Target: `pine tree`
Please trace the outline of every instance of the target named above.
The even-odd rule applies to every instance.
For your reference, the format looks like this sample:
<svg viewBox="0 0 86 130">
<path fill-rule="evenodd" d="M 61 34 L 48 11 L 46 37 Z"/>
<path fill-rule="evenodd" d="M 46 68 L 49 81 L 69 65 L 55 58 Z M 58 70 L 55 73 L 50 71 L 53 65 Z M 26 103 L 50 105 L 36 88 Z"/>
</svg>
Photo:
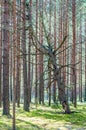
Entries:
<svg viewBox="0 0 86 130">
<path fill-rule="evenodd" d="M 9 105 L 10 105 L 9 100 L 9 36 L 10 38 L 9 31 L 9 4 L 8 0 L 4 0 L 3 3 L 4 6 L 3 19 L 4 22 L 3 23 L 4 28 L 3 29 L 3 39 L 2 37 L 3 41 L 3 115 L 9 115 L 10 114 L 10 110 Z"/>
</svg>

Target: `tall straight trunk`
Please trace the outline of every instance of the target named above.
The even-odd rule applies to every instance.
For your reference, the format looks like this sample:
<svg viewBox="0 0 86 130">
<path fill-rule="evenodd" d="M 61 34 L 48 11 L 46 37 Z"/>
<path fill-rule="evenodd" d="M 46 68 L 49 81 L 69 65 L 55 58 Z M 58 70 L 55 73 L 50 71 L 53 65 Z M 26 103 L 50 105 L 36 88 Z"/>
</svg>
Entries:
<svg viewBox="0 0 86 130">
<path fill-rule="evenodd" d="M 64 5 L 63 14 L 64 18 L 63 19 L 63 37 L 68 36 L 68 0 L 64 0 Z M 68 42 L 67 40 L 68 38 L 65 40 L 65 42 L 63 46 L 63 65 L 66 65 L 67 63 L 67 48 L 66 50 Z M 63 74 L 64 82 L 65 86 L 67 86 L 67 82 L 66 84 L 67 78 L 66 80 L 67 76 L 66 78 L 67 70 L 67 69 L 65 66 L 63 69 Z"/>
<path fill-rule="evenodd" d="M 48 64 L 48 83 L 49 95 L 49 107 L 51 104 L 51 64 L 49 59 Z"/>
<path fill-rule="evenodd" d="M 67 72 L 66 81 L 66 86 L 67 88 L 66 87 L 67 93 L 67 102 L 69 99 L 69 85 L 70 81 L 69 74 L 70 71 L 69 66 L 66 71 L 67 71 L 66 74 Z M 69 33 L 69 22 L 68 9 L 68 0 L 66 0 L 66 27 L 67 27 L 66 31 L 66 35 L 70 34 Z M 67 64 L 71 63 L 69 62 L 70 56 L 70 55 L 69 51 L 70 53 L 69 49 L 69 47 L 66 51 L 66 64 Z M 69 44 L 69 37 L 67 37 L 67 39 L 66 43 L 67 41 L 66 45 L 68 48 Z"/>
<path fill-rule="evenodd" d="M 24 87 L 24 109 L 25 111 L 29 111 L 29 99 L 28 101 L 29 97 L 28 92 L 29 94 L 28 87 L 27 74 L 27 64 L 26 51 L 26 29 L 25 31 L 26 20 L 25 7 L 25 0 L 20 1 L 22 2 L 22 11 L 23 9 L 22 14 L 22 21 L 23 19 L 22 24 L 23 27 L 22 32 L 22 44 L 23 58 L 23 81 L 24 85 L 23 83 Z"/>
<path fill-rule="evenodd" d="M 2 26 L 4 26 L 3 31 L 3 114 L 5 115 L 9 115 L 10 113 L 9 104 L 10 106 L 9 101 L 9 2 L 6 0 L 2 1 L 4 2 L 4 10 L 3 19 L 4 23 L 3 21 L 4 25 Z"/>
<path fill-rule="evenodd" d="M 62 31 L 63 35 L 63 39 L 66 35 L 67 37 L 67 8 L 66 1 L 64 0 L 63 2 L 63 6 L 62 10 L 63 16 L 62 20 L 63 28 L 63 33 Z M 65 42 L 62 47 L 63 53 L 62 51 L 63 63 L 61 64 L 65 65 L 66 63 L 66 51 L 67 41 L 65 39 Z M 66 85 L 66 66 L 65 68 L 64 66 L 63 71 L 62 73 L 64 74 L 62 74 L 65 87 Z"/>
<path fill-rule="evenodd" d="M 77 102 L 76 89 L 76 68 L 75 64 L 76 60 L 76 0 L 72 0 L 72 21 L 73 35 L 73 42 L 72 53 L 72 57 L 73 69 L 72 67 L 73 77 L 72 75 L 74 86 L 74 107 L 76 107 Z"/>
<path fill-rule="evenodd" d="M 57 36 L 56 29 L 56 0 L 54 0 L 54 49 L 56 49 L 56 34 Z M 53 100 L 55 104 L 56 101 L 56 81 L 54 81 L 53 88 Z"/>
<path fill-rule="evenodd" d="M 17 79 L 16 84 L 16 96 L 17 106 L 20 107 L 20 68 L 21 70 L 20 65 L 20 30 L 17 28 L 17 78 L 16 81 Z M 17 25 L 18 28 L 19 27 L 20 23 L 21 18 L 20 20 L 21 11 L 20 6 L 21 8 L 21 3 L 19 3 L 18 6 L 17 10 L 18 10 L 17 14 L 18 13 L 17 21 Z"/>
<path fill-rule="evenodd" d="M 59 5 L 60 3 L 60 9 L 59 14 L 60 12 L 59 22 L 60 26 L 59 24 L 60 31 L 59 34 L 60 38 L 59 36 L 59 42 L 60 44 L 62 40 L 66 35 L 67 37 L 67 25 L 68 27 L 67 18 L 67 2 L 64 0 L 63 1 L 63 2 L 60 1 Z M 60 65 L 64 65 L 63 66 L 66 64 L 66 50 L 67 42 L 65 39 L 65 42 L 59 50 L 60 51 L 62 52 L 59 54 L 59 61 Z M 64 67 L 61 69 L 61 76 L 63 80 L 64 84 L 64 90 L 65 92 L 66 80 L 66 67 Z"/>
<path fill-rule="evenodd" d="M 17 68 L 17 55 L 16 57 L 17 51 L 17 34 L 16 30 L 17 32 L 16 28 L 17 29 L 16 25 L 17 27 L 16 22 L 16 0 L 14 0 L 13 3 L 13 130 L 16 130 L 16 118 L 15 120 L 16 116 L 15 113 L 16 105 L 15 107 L 16 99 L 16 84 L 17 72 L 16 74 Z"/>
<path fill-rule="evenodd" d="M 44 104 L 44 86 L 43 73 L 43 55 L 40 51 L 39 62 L 39 103 L 42 104 L 40 103 Z M 43 23 L 42 25 L 43 21 L 43 1 L 40 1 L 39 4 L 40 8 L 40 12 L 39 25 L 39 35 L 40 33 L 39 37 L 40 43 L 42 46 L 43 42 Z"/>
<path fill-rule="evenodd" d="M 85 93 L 84 100 L 85 102 L 86 100 L 86 18 L 85 20 L 85 89 L 84 93 L 85 91 L 84 95 Z"/>
<path fill-rule="evenodd" d="M 69 79 L 70 81 L 69 76 L 69 68 L 67 68 L 67 102 L 69 99 L 69 89 L 68 84 L 69 86 Z M 68 48 L 67 53 L 68 57 L 67 58 L 67 64 L 69 64 L 69 50 Z"/>
<path fill-rule="evenodd" d="M 59 28 L 58 39 L 58 43 L 61 43 L 62 41 L 63 36 L 61 35 L 63 34 L 62 31 L 63 30 L 62 27 L 63 27 L 62 22 L 63 24 L 62 19 L 62 3 L 63 2 L 59 1 L 59 20 L 58 18 L 59 22 L 58 27 Z M 58 56 L 58 61 L 61 66 L 62 64 L 62 60 L 63 62 L 62 57 L 62 53 L 59 53 Z M 59 50 L 59 52 L 62 51 L 62 46 Z M 59 47 L 59 44 L 58 45 Z M 58 85 L 58 84 L 57 83 L 57 85 Z"/>
<path fill-rule="evenodd" d="M 1 26 L 0 37 L 0 108 L 2 105 L 2 85 L 1 81 L 2 73 L 2 11 L 0 11 L 1 18 L 0 21 Z M 1 9 L 2 6 L 2 2 L 1 0 L 0 7 Z"/>
<path fill-rule="evenodd" d="M 81 9 L 80 12 L 80 32 L 79 30 L 80 34 L 79 38 L 80 46 L 80 100 L 82 103 L 82 21 L 81 17 L 82 13 L 81 15 Z M 81 4 L 80 3 L 80 5 L 81 5 Z"/>
<path fill-rule="evenodd" d="M 13 37 L 15 36 L 12 35 L 13 29 L 13 27 L 11 27 L 10 36 L 10 43 L 9 47 L 10 45 L 9 56 L 9 82 L 10 92 L 9 90 L 10 96 L 10 102 L 13 102 L 13 80 L 14 76 L 13 75 L 14 71 L 13 70 L 14 64 L 14 60 L 13 56 L 14 50 L 13 45 L 14 47 Z M 12 26 L 13 23 L 13 8 L 11 8 L 10 11 L 10 20 Z M 11 6 L 11 5 L 10 4 L 10 6 Z"/>
<path fill-rule="evenodd" d="M 77 71 L 76 76 L 77 77 L 76 80 L 78 92 L 78 96 L 77 96 L 79 99 L 80 102 L 80 68 L 79 70 L 80 66 L 80 62 L 76 67 L 76 73 Z M 80 34 L 79 30 L 78 21 L 77 19 L 76 26 L 76 36 L 77 42 L 79 39 L 79 32 Z M 80 59 L 80 49 L 79 52 L 77 47 L 76 49 L 77 54 L 76 57 L 77 59 L 75 60 L 79 61 Z M 80 48 L 80 45 L 79 46 Z"/>
<path fill-rule="evenodd" d="M 0 108 L 2 105 L 1 106 L 2 102 L 2 85 L 1 81 L 2 69 L 2 47 L 1 43 L 2 43 L 1 35 L 2 35 L 0 31 Z"/>
<path fill-rule="evenodd" d="M 43 60 L 44 58 L 42 53 L 41 56 L 41 75 L 42 73 L 41 78 L 41 101 L 43 105 L 44 103 L 44 77 L 43 79 L 44 75 L 43 76 L 44 69 Z M 42 18 L 41 21 L 41 31 L 40 29 L 41 32 L 40 43 L 43 44 L 43 0 L 41 4 L 42 7 L 40 8 L 42 8 L 41 13 Z"/>
<path fill-rule="evenodd" d="M 29 38 L 28 51 L 28 55 L 29 53 L 28 58 L 28 84 L 29 98 L 29 104 L 30 106 L 31 96 L 31 86 L 32 88 L 31 83 L 31 70 L 30 72 L 31 68 L 30 62 L 31 58 L 31 54 L 30 56 L 31 50 L 31 30 L 29 28 Z M 32 30 L 32 0 L 30 0 L 29 14 L 29 21 L 30 27 Z"/>
<path fill-rule="evenodd" d="M 62 15 L 62 3 L 63 2 L 59 1 L 59 22 L 58 26 L 59 30 L 58 37 L 58 43 L 60 43 L 62 42 L 63 35 L 62 31 L 63 33 L 63 28 Z M 62 53 L 59 53 L 58 58 L 59 64 L 62 65 L 62 61 L 63 61 L 62 57 Z M 59 52 L 62 51 L 62 46 L 59 50 Z M 60 44 L 58 44 L 58 45 L 59 45 Z"/>
<path fill-rule="evenodd" d="M 51 70 L 50 69 L 51 65 L 49 60 L 48 65 L 48 82 L 49 94 L 49 107 L 51 104 L 51 83 L 50 85 L 51 79 Z M 51 0 L 49 0 L 49 31 L 50 35 L 49 33 L 49 38 L 51 38 L 51 4 L 52 6 Z M 51 39 L 50 40 L 51 42 Z"/>
<path fill-rule="evenodd" d="M 36 47 L 36 57 L 35 58 L 36 62 L 35 60 L 36 64 L 36 68 L 35 77 L 36 75 L 35 83 L 36 81 L 35 86 L 35 103 L 37 107 L 38 101 L 38 83 L 37 85 L 38 77 L 38 56 L 37 55 L 38 51 Z M 38 5 L 39 1 L 37 0 L 36 0 L 36 36 L 38 36 Z M 37 43 L 36 44 L 37 46 Z"/>
<path fill-rule="evenodd" d="M 42 61 L 41 59 L 42 63 L 41 72 L 41 77 L 40 82 L 41 80 L 40 84 L 41 88 L 41 101 L 43 105 L 44 103 L 44 82 L 43 75 L 44 77 L 43 72 L 43 54 L 41 57 Z"/>
<path fill-rule="evenodd" d="M 9 71 L 10 75 L 9 73 L 10 76 L 9 77 L 10 79 L 9 80 L 10 92 L 9 91 L 10 95 L 10 102 L 14 101 L 13 100 L 13 96 L 12 98 L 13 92 L 13 81 L 12 83 L 13 79 L 13 70 L 12 72 L 13 64 L 13 48 L 10 48 L 10 52 L 9 55 L 10 53 L 9 57 L 9 61 L 10 59 L 9 64 L 10 64 L 9 67 L 10 73 Z M 10 46 L 12 46 L 13 45 L 12 40 L 12 35 L 11 37 L 11 41 Z"/>
<path fill-rule="evenodd" d="M 34 87 L 33 86 L 34 78 L 33 80 L 34 74 L 34 63 L 33 65 L 34 61 L 32 56 L 32 60 L 31 73 L 31 81 L 30 86 L 31 84 L 30 92 L 31 90 L 30 98 L 30 102 L 31 102 L 33 94 L 32 95 Z"/>
<path fill-rule="evenodd" d="M 13 47 L 12 49 L 13 43 L 13 35 L 12 34 L 13 28 L 11 28 L 10 37 L 10 47 L 11 47 L 9 51 L 9 87 L 11 88 L 9 88 L 10 102 L 14 101 L 13 100 L 13 96 L 12 98 L 13 94 Z M 10 14 L 10 18 L 11 24 L 13 20 L 12 16 L 13 18 L 13 9 L 11 9 L 12 14 L 11 12 Z M 11 6 L 11 5 L 10 4 L 10 6 Z"/>
</svg>

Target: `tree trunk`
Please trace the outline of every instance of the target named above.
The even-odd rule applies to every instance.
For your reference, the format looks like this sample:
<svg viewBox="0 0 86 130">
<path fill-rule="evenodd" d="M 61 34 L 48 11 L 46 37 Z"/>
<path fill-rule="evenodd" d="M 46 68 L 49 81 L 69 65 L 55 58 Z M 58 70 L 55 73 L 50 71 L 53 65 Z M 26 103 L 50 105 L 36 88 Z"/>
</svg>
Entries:
<svg viewBox="0 0 86 130">
<path fill-rule="evenodd" d="M 2 75 L 2 11 L 0 11 L 1 18 L 0 21 L 1 26 L 0 37 L 0 108 L 2 105 L 2 79 L 1 81 L 2 77 L 1 79 Z M 1 0 L 0 7 L 2 7 L 2 2 Z"/>
<path fill-rule="evenodd" d="M 23 27 L 22 34 L 22 44 L 23 58 L 23 82 L 24 84 L 23 83 L 24 87 L 24 109 L 25 111 L 29 111 L 29 97 L 28 92 L 29 94 L 28 87 L 27 74 L 27 64 L 26 51 L 26 29 L 25 31 L 26 20 L 25 7 L 25 0 L 20 1 L 22 2 L 22 11 L 23 9 L 22 13 L 23 11 L 22 18 L 23 22 L 22 20 Z"/>
<path fill-rule="evenodd" d="M 80 32 L 79 36 L 80 48 L 80 100 L 82 103 L 82 50 L 83 52 L 82 47 L 82 17 L 81 19 L 82 15 L 81 17 L 82 13 L 80 9 L 80 28 L 79 32 Z M 80 5 L 81 7 L 81 3 L 80 1 Z"/>
<path fill-rule="evenodd" d="M 1 72 L 2 68 L 2 48 L 1 50 L 2 47 L 1 42 L 2 44 L 2 39 L 0 39 L 0 108 L 2 105 L 1 106 L 2 102 L 2 85 L 1 81 L 2 71 Z M 2 34 L 1 33 L 0 31 L 0 38 Z"/>
<path fill-rule="evenodd" d="M 56 0 L 54 0 L 55 4 L 54 2 L 54 49 L 56 49 L 56 42 L 57 38 L 56 40 L 57 36 L 56 38 L 57 34 L 56 29 Z M 56 101 L 56 81 L 54 81 L 53 86 L 53 100 L 55 104 Z"/>
<path fill-rule="evenodd" d="M 36 53 L 35 51 L 36 55 L 35 60 L 36 65 L 35 69 L 36 67 L 35 72 L 35 78 L 36 76 L 35 80 L 36 84 L 35 82 L 35 102 L 37 108 L 38 100 L 38 83 L 37 85 L 38 77 L 38 73 L 39 75 L 38 70 L 38 54 L 37 56 L 38 51 L 36 47 Z M 38 0 L 36 0 L 36 38 L 38 35 L 38 2 L 39 4 Z M 36 44 L 37 46 L 37 41 Z"/>
<path fill-rule="evenodd" d="M 76 68 L 75 64 L 76 60 L 76 0 L 72 0 L 72 23 L 73 27 L 72 25 L 73 29 L 73 33 L 72 31 L 73 35 L 73 41 L 72 54 L 72 64 L 73 62 L 72 73 L 73 75 L 72 76 L 74 87 L 74 107 L 76 107 L 77 102 L 76 89 Z"/>
<path fill-rule="evenodd" d="M 4 22 L 2 23 L 4 23 L 3 36 L 3 114 L 5 115 L 9 115 L 10 114 L 9 103 L 9 10 L 8 1 L 6 0 L 4 0 L 4 11 L 3 18 Z"/>
<path fill-rule="evenodd" d="M 31 58 L 31 54 L 30 56 L 31 50 L 31 36 L 32 22 L 32 0 L 30 0 L 30 3 L 28 13 L 29 17 L 28 22 L 30 26 L 29 33 L 29 38 L 28 51 L 28 55 L 29 53 L 28 58 L 28 92 L 29 100 L 28 98 L 29 102 L 29 106 L 30 108 L 31 95 L 31 86 L 32 88 L 31 83 L 31 63 L 30 65 Z"/>
<path fill-rule="evenodd" d="M 58 68 L 56 63 L 56 59 L 54 54 L 50 54 L 51 59 L 53 68 L 54 70 L 53 69 L 54 75 L 54 80 L 58 81 L 57 82 L 58 88 L 58 97 L 61 103 L 65 113 L 69 113 L 67 114 L 71 113 L 68 102 L 67 101 L 65 90 L 65 87 L 63 79 L 61 77 L 61 68 Z"/>
<path fill-rule="evenodd" d="M 16 57 L 17 51 L 17 35 L 16 30 L 17 28 L 16 21 L 17 23 L 16 18 L 16 0 L 14 0 L 13 3 L 13 46 L 14 44 L 13 51 L 13 130 L 16 130 L 16 115 L 15 111 L 16 107 L 16 85 L 17 71 L 17 55 Z"/>
<path fill-rule="evenodd" d="M 51 64 L 49 59 L 48 64 L 48 87 L 49 91 L 48 89 L 49 95 L 49 107 L 51 104 Z"/>
<path fill-rule="evenodd" d="M 85 93 L 84 100 L 85 102 L 86 100 L 86 18 L 85 20 L 85 91 L 84 95 Z"/>
<path fill-rule="evenodd" d="M 64 83 L 63 80 L 62 80 L 60 75 L 61 75 L 57 67 L 55 68 L 54 66 L 54 71 L 55 77 L 57 81 L 58 87 L 58 97 L 61 102 L 63 108 L 66 114 L 67 112 L 69 114 L 70 113 L 70 109 L 68 104 L 65 92 L 65 87 L 63 83 Z"/>
<path fill-rule="evenodd" d="M 17 107 L 20 107 L 20 68 L 21 70 L 20 63 L 20 31 L 17 27 L 17 77 L 16 81 L 17 79 L 16 84 L 16 95 Z M 17 23 L 18 28 L 20 24 L 20 22 L 21 18 L 20 20 L 21 10 L 20 6 L 21 8 L 21 4 L 19 1 L 18 6 L 18 10 L 17 14 L 18 12 Z"/>
<path fill-rule="evenodd" d="M 43 53 L 40 52 L 39 61 L 39 79 L 40 77 L 39 86 L 39 103 L 42 104 L 40 103 L 44 104 L 44 86 L 43 73 Z M 42 25 L 43 19 L 43 1 L 39 1 L 40 11 L 40 15 L 41 17 L 39 19 L 39 35 L 40 33 L 39 37 L 40 43 L 42 46 L 43 42 L 43 23 Z"/>
</svg>

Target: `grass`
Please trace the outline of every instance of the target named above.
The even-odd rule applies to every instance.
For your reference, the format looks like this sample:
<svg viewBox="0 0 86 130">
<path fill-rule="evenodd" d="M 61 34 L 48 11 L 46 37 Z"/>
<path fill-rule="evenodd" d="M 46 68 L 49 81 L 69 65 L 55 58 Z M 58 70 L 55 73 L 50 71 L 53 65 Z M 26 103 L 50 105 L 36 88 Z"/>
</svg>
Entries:
<svg viewBox="0 0 86 130">
<path fill-rule="evenodd" d="M 37 110 L 32 104 L 30 112 L 25 112 L 22 108 L 22 107 L 16 109 L 16 130 L 85 130 L 86 128 L 86 105 L 78 105 L 76 109 L 73 108 L 73 106 L 71 106 L 71 109 L 76 112 L 69 114 L 62 114 L 61 111 L 62 111 L 60 107 L 59 108 L 55 106 L 55 109 L 53 105 L 53 107 L 42 106 L 38 106 Z M 12 118 L 4 116 L 2 116 L 2 109 L 0 109 L 0 130 L 12 130 Z"/>
</svg>

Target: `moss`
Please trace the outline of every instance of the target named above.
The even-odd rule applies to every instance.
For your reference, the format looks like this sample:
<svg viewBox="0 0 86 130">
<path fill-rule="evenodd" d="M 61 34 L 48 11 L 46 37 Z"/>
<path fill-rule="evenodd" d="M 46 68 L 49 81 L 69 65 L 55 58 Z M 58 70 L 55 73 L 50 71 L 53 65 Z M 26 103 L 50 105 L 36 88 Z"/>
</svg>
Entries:
<svg viewBox="0 0 86 130">
<path fill-rule="evenodd" d="M 82 128 L 86 129 L 86 106 L 84 105 L 78 105 L 76 109 L 73 108 L 73 106 L 71 106 L 71 109 L 76 112 L 69 114 L 62 114 L 62 109 L 61 111 L 60 107 L 58 108 L 57 109 L 55 105 L 53 108 L 53 109 L 49 107 L 43 106 L 38 106 L 38 107 L 36 110 L 33 106 L 34 109 L 30 109 L 32 110 L 29 112 L 25 112 L 22 108 L 22 107 L 16 109 L 16 130 L 46 130 L 50 129 L 48 130 L 54 129 L 52 130 L 62 127 L 62 124 L 64 128 L 69 127 L 73 127 L 70 129 Z M 2 109 L 0 109 L 0 130 L 12 130 L 12 118 L 6 117 L 8 116 L 2 116 Z M 61 125 L 58 124 L 62 123 L 61 124 Z M 65 125 L 67 124 L 68 126 Z"/>
</svg>

